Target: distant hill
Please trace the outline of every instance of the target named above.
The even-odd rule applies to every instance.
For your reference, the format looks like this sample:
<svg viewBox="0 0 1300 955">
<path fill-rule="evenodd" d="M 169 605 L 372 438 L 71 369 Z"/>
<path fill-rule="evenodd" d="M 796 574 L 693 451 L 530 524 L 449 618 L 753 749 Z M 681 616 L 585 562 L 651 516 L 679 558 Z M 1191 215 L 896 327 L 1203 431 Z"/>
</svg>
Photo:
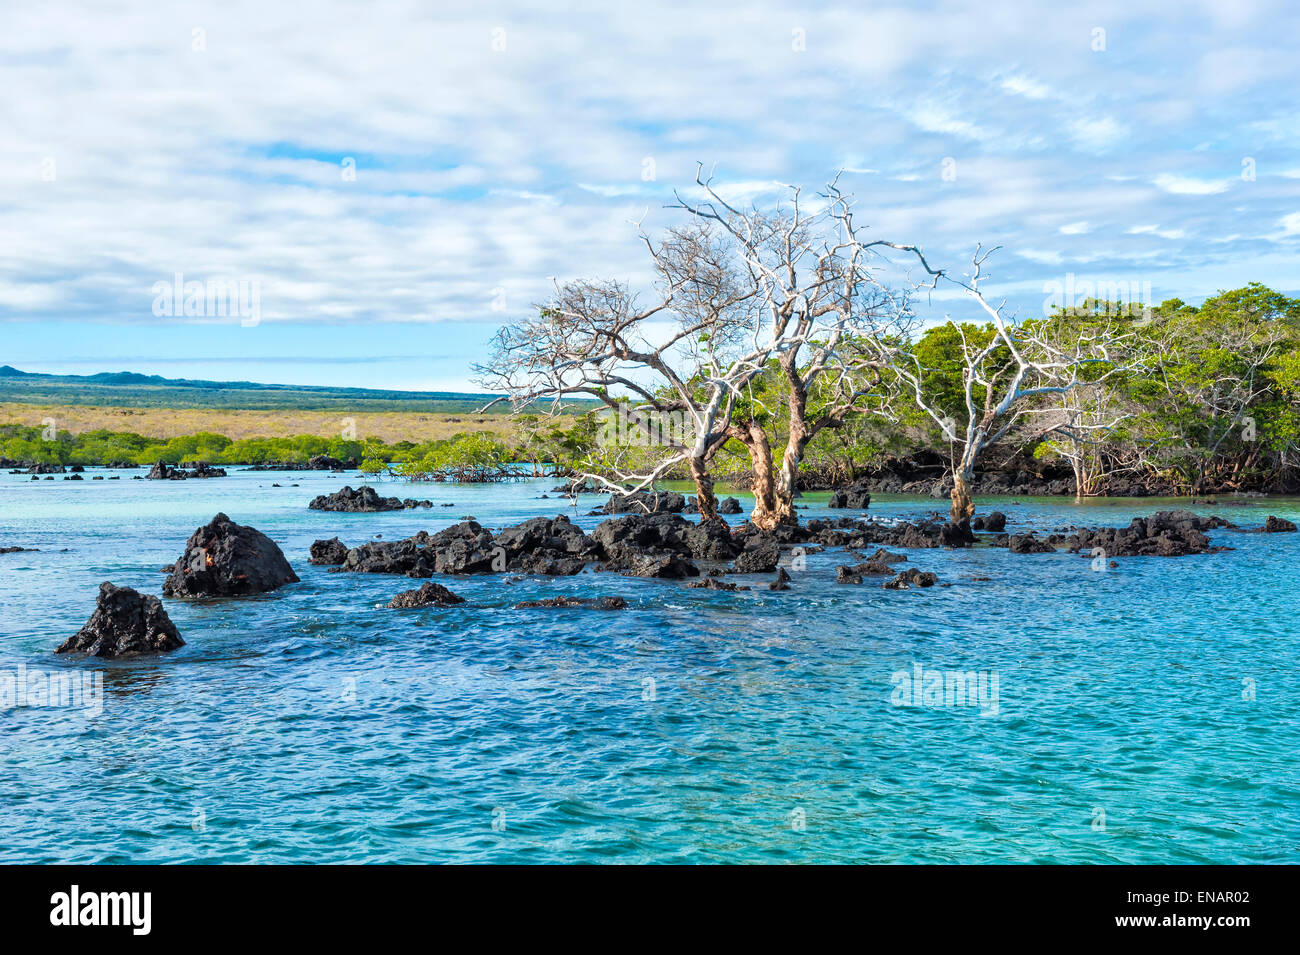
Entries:
<svg viewBox="0 0 1300 955">
<path fill-rule="evenodd" d="M 340 387 L 267 384 L 245 381 L 225 382 L 167 378 L 124 371 L 81 376 L 29 373 L 4 364 L 0 369 L 0 402 L 165 408 L 273 409 L 377 411 L 413 411 L 459 413 L 476 411 L 494 397 L 488 394 L 406 391 Z M 574 402 L 574 406 L 586 406 L 588 402 Z M 493 409 L 506 410 L 504 404 Z"/>
</svg>

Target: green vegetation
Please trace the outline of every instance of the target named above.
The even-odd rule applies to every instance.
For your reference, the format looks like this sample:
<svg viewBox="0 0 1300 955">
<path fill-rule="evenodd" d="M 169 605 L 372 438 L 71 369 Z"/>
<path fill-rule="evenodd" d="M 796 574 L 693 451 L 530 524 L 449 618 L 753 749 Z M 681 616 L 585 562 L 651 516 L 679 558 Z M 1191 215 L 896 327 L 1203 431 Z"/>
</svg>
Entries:
<svg viewBox="0 0 1300 955">
<path fill-rule="evenodd" d="M 438 477 L 448 470 L 465 469 L 466 473 L 518 459 L 511 448 L 487 432 L 466 432 L 455 437 L 416 444 L 405 440 L 392 445 L 373 439 L 364 441 L 306 435 L 235 440 L 208 431 L 162 441 L 130 432 L 99 430 L 73 434 L 63 430 L 47 441 L 41 428 L 10 424 L 0 426 L 0 458 L 6 466 L 42 464 L 104 466 L 116 464 L 151 465 L 159 461 L 171 464 L 200 461 L 215 465 L 242 464 L 307 463 L 313 456 L 326 455 L 345 461 L 358 461 L 361 472 L 377 476 L 392 467 L 400 475 L 412 478 Z"/>
<path fill-rule="evenodd" d="M 1026 323 L 1038 339 L 1069 346 L 1107 326 L 1119 334 L 1129 368 L 1118 374 L 1105 361 L 1080 372 L 1085 384 L 1062 394 L 1036 397 L 995 448 L 995 462 L 1021 457 L 1069 466 L 1080 495 L 1103 493 L 1114 478 L 1197 494 L 1211 488 L 1277 490 L 1300 487 L 1300 300 L 1254 284 L 1218 294 L 1195 308 L 1175 299 L 1154 307 L 1090 301 L 1078 308 Z M 949 459 L 951 444 L 903 387 L 896 390 L 887 416 L 864 410 L 819 433 L 809 445 L 802 467 L 805 482 L 814 486 L 844 483 L 892 456 L 901 457 L 929 450 Z M 929 328 L 908 346 L 930 405 L 961 422 L 963 410 L 963 345 L 976 350 L 993 339 L 993 325 L 965 323 Z M 589 414 L 563 434 L 567 443 L 554 444 L 556 459 L 577 470 L 612 473 L 615 460 L 625 472 L 648 472 L 659 449 L 647 441 L 599 442 L 600 414 Z M 759 425 L 778 459 L 787 441 L 788 393 L 774 361 L 749 386 L 733 411 L 732 421 Z M 710 469 L 720 480 L 745 482 L 752 464 L 748 447 L 733 438 L 714 453 Z M 1005 348 L 995 349 L 983 371 L 994 381 L 1011 365 Z M 836 397 L 825 389 L 810 394 L 808 416 L 815 419 Z M 978 410 L 987 390 L 977 384 L 973 392 Z M 684 467 L 669 477 L 688 478 Z"/>
<path fill-rule="evenodd" d="M 1197 308 L 1175 299 L 1149 309 L 1096 302 L 1025 324 L 1039 342 L 1077 342 L 1104 325 L 1123 334 L 1126 368 L 1112 375 L 1104 362 L 1091 367 L 1086 384 L 1059 395 L 1038 395 L 998 443 L 994 458 L 1069 464 L 1079 494 L 1103 493 L 1116 477 L 1197 494 L 1208 489 L 1293 489 L 1300 484 L 1300 301 L 1256 284 L 1215 295 Z M 305 463 L 318 454 L 352 462 L 369 477 L 390 473 L 408 480 L 486 481 L 524 473 L 589 472 L 612 476 L 650 470 L 664 451 L 662 443 L 636 430 L 612 428 L 605 409 L 557 417 L 522 412 L 513 419 L 513 439 L 479 429 L 424 442 L 340 439 L 316 436 L 230 438 L 207 430 L 163 440 L 132 432 L 97 429 L 75 434 L 60 430 L 50 441 L 41 427 L 0 424 L 0 458 L 6 466 L 182 463 L 201 460 L 213 464 Z M 953 448 L 935 422 L 899 387 L 887 407 L 860 411 L 815 434 L 802 460 L 801 479 L 809 487 L 849 481 L 888 458 L 930 452 L 949 458 Z M 992 325 L 934 326 L 908 345 L 930 405 L 959 419 L 963 411 L 963 350 L 992 340 Z M 778 459 L 786 443 L 789 391 L 774 361 L 746 387 L 732 412 L 733 429 L 756 428 Z M 710 471 L 722 481 L 745 484 L 753 464 L 752 443 L 730 438 L 710 458 Z M 808 397 L 808 417 L 815 418 L 838 399 L 832 388 L 813 388 Z M 985 371 L 995 381 L 1004 349 L 994 351 Z M 664 478 L 689 479 L 685 465 Z M 662 429 L 682 426 L 665 420 Z"/>
</svg>

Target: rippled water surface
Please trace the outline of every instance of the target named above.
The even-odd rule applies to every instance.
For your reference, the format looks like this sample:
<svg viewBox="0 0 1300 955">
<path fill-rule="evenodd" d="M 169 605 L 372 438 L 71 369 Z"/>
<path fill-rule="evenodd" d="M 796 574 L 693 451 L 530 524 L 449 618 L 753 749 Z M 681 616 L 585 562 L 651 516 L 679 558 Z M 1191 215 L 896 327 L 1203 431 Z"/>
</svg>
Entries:
<svg viewBox="0 0 1300 955">
<path fill-rule="evenodd" d="M 599 521 L 547 492 L 553 478 L 503 487 L 383 486 L 381 491 L 455 506 L 389 514 L 331 514 L 307 510 L 309 498 L 345 483 L 338 475 L 233 471 L 227 479 L 180 482 L 119 481 L 39 481 L 0 475 L 0 543 L 40 549 L 0 556 L 0 673 L 103 671 L 103 713 L 51 706 L 0 708 L 0 861 L 119 862 L 820 862 L 1300 862 L 1300 674 L 1297 669 L 1300 535 L 1211 534 L 1234 551 L 1174 559 L 1132 558 L 1103 573 L 1078 555 L 1013 555 L 998 549 L 908 551 L 916 568 L 937 572 L 945 586 L 903 592 L 834 583 L 840 550 L 810 555 L 787 593 L 687 591 L 680 584 L 593 573 L 562 579 L 486 576 L 443 579 L 467 603 L 451 608 L 393 612 L 382 605 L 414 582 L 402 577 L 329 573 L 306 562 L 311 541 L 336 535 L 350 543 L 437 529 L 469 514 L 490 528 L 566 511 L 588 530 Z M 53 656 L 51 650 L 86 622 L 101 580 L 156 593 L 189 534 L 220 510 L 279 542 L 303 581 L 265 597 L 210 602 L 164 601 L 188 645 L 164 658 L 102 661 Z M 997 673 L 998 707 L 893 705 L 893 673 L 922 668 Z M 1015 529 L 1123 523 L 1169 502 L 995 500 Z M 513 610 L 514 603 L 564 593 L 626 596 L 628 611 Z M 1254 527 L 1270 512 L 1300 521 L 1295 499 L 1199 510 Z M 897 498 L 872 502 L 876 516 L 918 516 L 937 502 Z M 822 514 L 824 495 L 808 495 L 805 517 Z"/>
</svg>

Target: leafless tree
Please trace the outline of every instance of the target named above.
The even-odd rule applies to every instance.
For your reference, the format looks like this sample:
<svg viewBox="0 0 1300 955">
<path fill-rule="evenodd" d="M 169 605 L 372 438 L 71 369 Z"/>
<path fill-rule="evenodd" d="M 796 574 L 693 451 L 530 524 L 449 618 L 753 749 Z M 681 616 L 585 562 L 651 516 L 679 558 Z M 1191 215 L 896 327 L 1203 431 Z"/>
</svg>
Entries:
<svg viewBox="0 0 1300 955">
<path fill-rule="evenodd" d="M 500 329 L 489 362 L 477 368 L 481 384 L 503 392 L 517 410 L 548 401 L 553 412 L 563 407 L 565 398 L 584 397 L 599 399 L 609 409 L 608 424 L 616 432 L 624 427 L 643 439 L 630 441 L 615 432 L 605 446 L 604 473 L 593 471 L 585 476 L 618 491 L 644 489 L 685 463 L 695 483 L 701 521 L 718 516 L 708 461 L 725 439 L 732 408 L 745 383 L 762 369 L 773 347 L 754 316 L 754 293 L 726 237 L 698 221 L 671 230 L 660 244 L 640 233 L 653 263 L 656 278 L 648 306 L 625 283 L 603 280 L 576 280 L 557 285 L 555 297 L 528 320 Z M 639 443 L 653 443 L 659 450 L 648 467 L 628 450 Z"/>
<path fill-rule="evenodd" d="M 943 277 L 963 290 L 988 319 L 991 335 L 972 342 L 960 325 L 952 323 L 962 339 L 962 407 L 959 418 L 947 414 L 926 391 L 925 372 L 914 352 L 904 346 L 894 349 L 890 366 L 906 384 L 918 407 L 930 417 L 954 446 L 950 519 L 957 524 L 966 524 L 974 513 L 971 488 L 979 455 L 1006 435 L 1024 416 L 1040 408 L 1042 398 L 1059 396 L 1088 385 L 1101 383 L 1130 367 L 1125 352 L 1134 335 L 1105 321 L 1080 328 L 1078 335 L 1061 339 L 1045 331 L 1041 322 L 1018 323 L 1015 316 L 1005 314 L 1006 303 L 991 304 L 981 289 L 985 262 L 996 249 L 976 249 L 970 274 L 965 278 Z"/>
<path fill-rule="evenodd" d="M 936 283 L 943 273 L 930 267 L 919 248 L 882 239 L 866 239 L 855 222 L 852 198 L 841 190 L 837 177 L 812 202 L 804 202 L 799 187 L 788 187 L 788 198 L 772 211 L 740 210 L 724 199 L 700 170 L 695 181 L 704 194 L 696 201 L 676 193 L 677 207 L 731 237 L 745 274 L 738 282 L 746 287 L 784 385 L 788 429 L 779 467 L 775 466 L 769 435 L 752 417 L 735 421 L 726 433 L 746 446 L 752 461 L 753 525 L 766 529 L 797 521 L 793 503 L 801 464 L 808 445 L 823 429 L 840 427 L 848 416 L 867 410 L 887 414 L 898 378 L 888 373 L 890 354 L 876 342 L 906 337 L 913 324 L 909 295 L 918 288 Z M 908 259 L 902 268 L 890 255 Z"/>
</svg>

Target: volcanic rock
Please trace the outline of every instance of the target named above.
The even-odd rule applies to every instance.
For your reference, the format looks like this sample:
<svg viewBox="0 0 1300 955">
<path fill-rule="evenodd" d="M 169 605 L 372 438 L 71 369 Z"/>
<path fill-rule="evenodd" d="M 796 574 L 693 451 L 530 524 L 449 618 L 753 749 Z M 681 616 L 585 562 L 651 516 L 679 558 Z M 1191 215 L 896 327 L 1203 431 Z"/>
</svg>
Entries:
<svg viewBox="0 0 1300 955">
<path fill-rule="evenodd" d="M 317 540 L 310 547 L 310 562 L 317 565 L 336 566 L 343 564 L 347 557 L 349 548 L 336 537 L 326 540 Z"/>
<path fill-rule="evenodd" d="M 642 514 L 661 513 L 681 513 L 686 505 L 684 495 L 669 491 L 659 492 L 638 492 L 612 495 L 600 512 L 606 514 L 638 513 Z"/>
<path fill-rule="evenodd" d="M 405 591 L 396 595 L 386 606 L 391 609 L 407 609 L 434 606 L 448 606 L 463 603 L 464 599 L 453 593 L 444 586 L 434 582 L 426 582 L 416 589 Z"/>
<path fill-rule="evenodd" d="M 82 652 L 92 656 L 112 658 L 133 654 L 152 654 L 166 652 L 183 646 L 184 642 L 156 595 L 143 595 L 130 587 L 117 587 L 109 581 L 100 585 L 96 608 L 87 622 L 77 633 L 56 649 L 55 653 Z"/>
<path fill-rule="evenodd" d="M 827 504 L 827 508 L 842 509 L 868 510 L 871 497 L 867 481 L 859 480 L 846 487 L 833 490 Z"/>
<path fill-rule="evenodd" d="M 432 507 L 432 501 L 403 500 L 396 497 L 381 497 L 373 487 L 363 486 L 355 490 L 349 486 L 345 486 L 338 491 L 327 495 L 316 496 L 309 504 L 309 509 L 337 512 L 363 513 L 393 511 L 419 507 Z"/>
<path fill-rule="evenodd" d="M 527 601 L 517 604 L 514 609 L 555 608 L 584 608 L 606 610 L 617 610 L 627 608 L 627 602 L 623 597 L 611 596 L 596 598 L 581 598 L 569 596 L 559 596 L 535 601 Z"/>
<path fill-rule="evenodd" d="M 882 587 L 886 589 L 907 589 L 913 586 L 922 588 L 932 586 L 939 581 L 937 575 L 931 572 L 923 572 L 914 568 L 900 572 L 894 579 L 884 583 Z"/>
<path fill-rule="evenodd" d="M 163 596 L 184 597 L 218 597 L 251 595 L 275 590 L 286 584 L 299 581 L 280 548 L 269 538 L 256 529 L 233 522 L 224 513 L 218 513 L 207 526 L 198 528 L 187 542 L 185 551 L 163 584 Z"/>
</svg>

